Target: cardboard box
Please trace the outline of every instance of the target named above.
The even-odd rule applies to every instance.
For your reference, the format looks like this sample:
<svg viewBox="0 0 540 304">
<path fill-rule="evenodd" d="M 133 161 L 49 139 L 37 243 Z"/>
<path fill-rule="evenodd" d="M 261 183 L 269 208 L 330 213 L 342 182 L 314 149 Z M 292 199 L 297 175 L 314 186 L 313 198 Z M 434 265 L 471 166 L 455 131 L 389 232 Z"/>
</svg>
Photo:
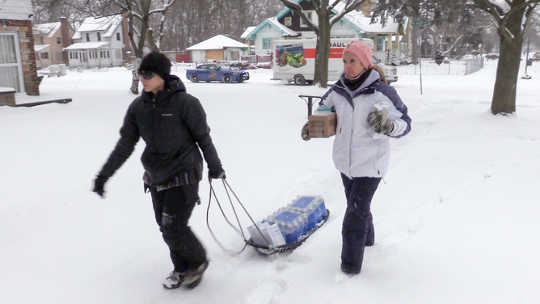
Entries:
<svg viewBox="0 0 540 304">
<path fill-rule="evenodd" d="M 336 134 L 337 117 L 335 112 L 328 112 L 323 115 L 313 115 L 309 116 L 308 120 L 309 132 L 309 136 L 312 138 L 326 138 L 332 136 Z"/>
</svg>

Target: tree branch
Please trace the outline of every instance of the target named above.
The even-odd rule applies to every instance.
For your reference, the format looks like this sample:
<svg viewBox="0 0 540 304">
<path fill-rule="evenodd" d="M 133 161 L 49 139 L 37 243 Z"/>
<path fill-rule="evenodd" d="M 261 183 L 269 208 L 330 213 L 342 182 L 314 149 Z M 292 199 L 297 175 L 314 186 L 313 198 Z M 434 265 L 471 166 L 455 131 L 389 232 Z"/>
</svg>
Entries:
<svg viewBox="0 0 540 304">
<path fill-rule="evenodd" d="M 330 26 L 332 26 L 336 23 L 344 16 L 348 13 L 360 7 L 364 2 L 369 0 L 348 0 L 342 12 L 331 18 L 330 22 Z"/>
<path fill-rule="evenodd" d="M 302 11 L 302 9 L 301 5 L 297 3 L 290 0 L 280 0 L 285 6 L 294 11 L 295 11 L 308 26 L 310 28 L 318 35 L 319 33 L 319 28 L 312 23 L 305 15 Z"/>
<path fill-rule="evenodd" d="M 149 15 L 157 13 L 160 13 L 165 14 L 168 9 L 174 4 L 176 0 L 168 0 L 169 2 L 162 7 L 163 8 L 151 10 L 149 13 Z"/>
</svg>

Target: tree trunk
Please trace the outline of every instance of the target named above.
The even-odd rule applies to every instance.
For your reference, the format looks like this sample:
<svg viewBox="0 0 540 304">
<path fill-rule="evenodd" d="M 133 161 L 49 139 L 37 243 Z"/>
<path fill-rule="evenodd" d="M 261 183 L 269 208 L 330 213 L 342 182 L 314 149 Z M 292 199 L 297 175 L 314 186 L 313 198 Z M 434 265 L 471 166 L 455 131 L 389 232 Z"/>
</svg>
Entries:
<svg viewBox="0 0 540 304">
<path fill-rule="evenodd" d="M 497 74 L 492 98 L 491 111 L 494 114 L 510 114 L 516 112 L 516 92 L 522 47 L 523 37 L 524 33 L 522 28 L 523 18 L 527 7 L 524 0 L 514 0 L 511 6 L 511 10 L 505 18 L 505 23 L 499 24 L 498 31 L 500 42 L 500 54 L 497 69 Z"/>
<path fill-rule="evenodd" d="M 522 47 L 522 36 L 518 36 L 511 40 L 506 40 L 501 36 L 500 55 L 497 67 L 497 71 L 495 85 L 492 99 L 491 110 L 493 114 L 507 114 L 514 113 L 516 109 L 516 89 L 519 71 L 521 51 Z"/>
<path fill-rule="evenodd" d="M 317 50 L 316 63 L 316 67 L 318 67 L 319 79 L 320 86 L 323 88 L 327 88 L 328 76 L 328 63 L 330 48 L 330 35 L 331 29 L 329 17 L 322 12 L 320 12 L 319 18 L 319 32 L 317 44 L 318 44 Z"/>
</svg>

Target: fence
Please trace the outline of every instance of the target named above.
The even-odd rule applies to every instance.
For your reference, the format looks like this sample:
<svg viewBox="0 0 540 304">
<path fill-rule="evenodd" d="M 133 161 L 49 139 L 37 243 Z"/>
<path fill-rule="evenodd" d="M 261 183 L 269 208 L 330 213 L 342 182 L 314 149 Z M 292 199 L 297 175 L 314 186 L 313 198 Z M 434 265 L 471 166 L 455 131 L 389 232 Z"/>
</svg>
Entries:
<svg viewBox="0 0 540 304">
<path fill-rule="evenodd" d="M 432 58 L 428 59 L 424 58 L 421 63 L 422 67 L 422 74 L 427 75 L 469 75 L 483 68 L 484 64 L 483 58 L 480 56 L 458 60 L 447 60 L 438 66 Z M 420 73 L 419 65 L 414 65 L 409 65 L 398 66 L 398 74 L 405 75 L 416 75 Z"/>
</svg>

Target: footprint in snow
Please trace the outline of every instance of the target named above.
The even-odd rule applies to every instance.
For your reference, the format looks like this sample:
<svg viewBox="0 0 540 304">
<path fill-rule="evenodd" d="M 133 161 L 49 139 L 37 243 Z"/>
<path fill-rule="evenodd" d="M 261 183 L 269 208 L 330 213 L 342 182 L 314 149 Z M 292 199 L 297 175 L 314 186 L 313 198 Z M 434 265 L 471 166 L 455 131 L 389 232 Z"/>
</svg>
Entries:
<svg viewBox="0 0 540 304">
<path fill-rule="evenodd" d="M 261 283 L 256 286 L 246 297 L 244 303 L 249 304 L 275 304 L 279 303 L 277 297 L 284 292 L 287 287 L 287 283 L 283 280 L 279 279 L 269 280 Z"/>
</svg>

